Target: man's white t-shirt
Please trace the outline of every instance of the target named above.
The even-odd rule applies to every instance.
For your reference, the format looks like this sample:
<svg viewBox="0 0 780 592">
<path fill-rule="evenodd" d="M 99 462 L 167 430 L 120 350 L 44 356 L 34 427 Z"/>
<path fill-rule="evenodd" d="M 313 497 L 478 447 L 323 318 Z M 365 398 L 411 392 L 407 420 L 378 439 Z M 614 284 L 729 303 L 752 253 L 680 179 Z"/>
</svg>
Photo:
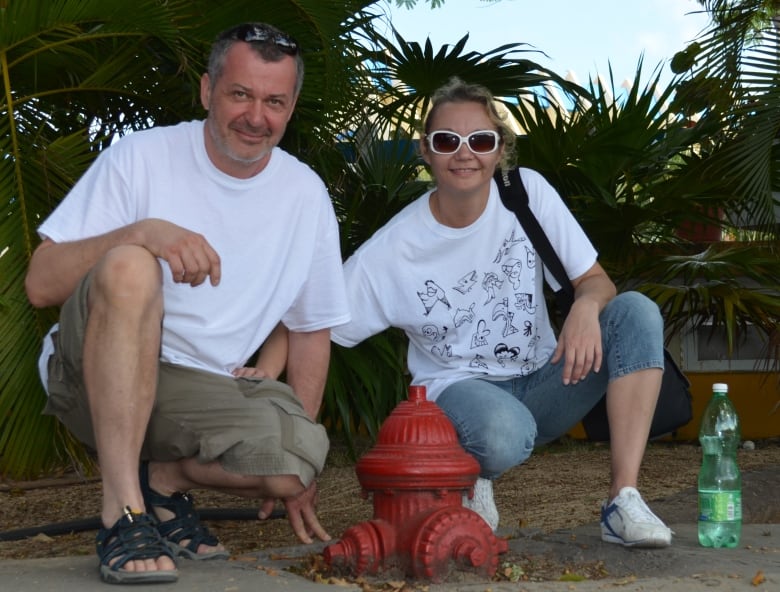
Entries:
<svg viewBox="0 0 780 592">
<path fill-rule="evenodd" d="M 503 206 L 495 182 L 491 182 L 489 199 L 482 215 L 467 228 L 452 228 L 437 223 L 429 208 L 430 191 L 402 210 L 349 258 L 344 267 L 352 322 L 332 329 L 332 340 L 348 348 L 389 327 L 400 327 L 409 338 L 408 365 L 415 384 L 426 386 L 428 399 L 433 400 L 450 384 L 476 375 L 498 379 L 530 374 L 549 361 L 556 343 L 543 295 L 544 275 L 535 251 L 513 212 Z M 521 177 L 529 196 L 529 204 L 556 251 L 570 279 L 577 278 L 593 266 L 598 256 L 593 246 L 555 190 L 536 171 L 521 169 Z"/>
<path fill-rule="evenodd" d="M 309 332 L 348 322 L 337 222 L 327 190 L 319 177 L 307 166 L 277 147 L 264 170 L 250 179 L 239 179 L 222 173 L 210 161 L 205 150 L 203 121 L 194 121 L 130 134 L 102 153 L 59 206 L 38 229 L 40 235 L 59 243 L 100 235 L 143 219 L 160 218 L 203 235 L 221 257 L 221 282 L 213 287 L 208 279 L 198 287 L 173 282 L 167 263 L 163 261 L 164 312 L 161 360 L 223 374 L 244 365 L 281 319 L 291 331 Z M 41 359 L 45 379 L 45 362 L 53 348 L 48 338 Z"/>
</svg>

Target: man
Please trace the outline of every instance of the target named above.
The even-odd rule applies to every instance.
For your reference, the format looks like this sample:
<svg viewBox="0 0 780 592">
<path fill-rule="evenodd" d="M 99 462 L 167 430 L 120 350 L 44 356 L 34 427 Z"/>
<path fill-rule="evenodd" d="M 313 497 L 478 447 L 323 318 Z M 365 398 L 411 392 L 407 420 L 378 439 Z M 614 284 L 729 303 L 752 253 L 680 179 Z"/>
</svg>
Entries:
<svg viewBox="0 0 780 592">
<path fill-rule="evenodd" d="M 330 538 L 315 517 L 316 475 L 321 471 L 329 445 L 323 426 L 316 424 L 329 362 L 330 327 L 348 321 L 336 219 L 324 184 L 310 169 L 277 147 L 294 109 L 303 80 L 303 64 L 296 42 L 273 26 L 251 22 L 221 33 L 213 47 L 199 93 L 208 118 L 131 134 L 104 152 L 38 231 L 44 239 L 32 257 L 25 287 L 34 306 L 62 305 L 60 320 L 43 347 L 42 372 L 49 396 L 46 412 L 57 416 L 78 438 L 96 450 L 103 484 L 102 528 L 97 539 L 101 578 L 111 583 L 176 581 L 175 555 L 197 559 L 227 556 L 226 551 L 198 520 L 187 490 L 204 487 L 264 501 L 259 516 L 269 516 L 275 499 L 283 499 L 293 531 L 304 542 Z M 288 329 L 287 385 L 247 371 L 246 362 L 278 325 Z"/>
</svg>

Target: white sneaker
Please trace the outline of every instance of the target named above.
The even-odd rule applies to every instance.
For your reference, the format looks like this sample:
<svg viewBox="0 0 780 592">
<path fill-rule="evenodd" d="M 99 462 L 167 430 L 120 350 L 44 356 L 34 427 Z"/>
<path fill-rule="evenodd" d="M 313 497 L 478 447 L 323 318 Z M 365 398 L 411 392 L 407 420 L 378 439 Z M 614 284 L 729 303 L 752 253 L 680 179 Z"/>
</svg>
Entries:
<svg viewBox="0 0 780 592">
<path fill-rule="evenodd" d="M 474 485 L 473 497 L 470 500 L 465 493 L 462 499 L 462 505 L 467 508 L 477 513 L 488 524 L 492 531 L 495 531 L 499 523 L 499 516 L 497 508 L 495 504 L 493 493 L 493 481 L 486 479 L 478 478 Z"/>
<path fill-rule="evenodd" d="M 606 502 L 602 505 L 600 522 L 603 541 L 637 547 L 666 547 L 671 544 L 672 532 L 648 507 L 637 490 L 632 487 L 624 487 L 620 491 L 618 496 L 613 499 L 611 503 Z"/>
</svg>

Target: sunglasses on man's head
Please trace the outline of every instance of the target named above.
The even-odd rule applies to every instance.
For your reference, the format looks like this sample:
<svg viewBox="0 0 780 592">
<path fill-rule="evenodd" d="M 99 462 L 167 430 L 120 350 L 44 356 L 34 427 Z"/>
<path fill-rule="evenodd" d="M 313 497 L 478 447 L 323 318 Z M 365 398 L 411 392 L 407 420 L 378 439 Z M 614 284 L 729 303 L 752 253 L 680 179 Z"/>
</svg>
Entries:
<svg viewBox="0 0 780 592">
<path fill-rule="evenodd" d="M 460 149 L 461 145 L 466 144 L 471 151 L 476 154 L 488 154 L 493 152 L 498 149 L 500 137 L 497 131 L 489 130 L 481 130 L 473 132 L 464 137 L 450 131 L 438 130 L 427 134 L 426 138 L 431 149 L 434 153 L 441 154 L 452 154 L 456 152 Z"/>
<path fill-rule="evenodd" d="M 269 43 L 275 45 L 282 52 L 289 55 L 294 56 L 298 53 L 299 47 L 296 41 L 291 37 L 278 31 L 263 26 L 259 24 L 245 24 L 236 27 L 226 32 L 223 36 L 223 38 L 243 41 L 249 43 L 255 42 L 260 43 Z"/>
</svg>

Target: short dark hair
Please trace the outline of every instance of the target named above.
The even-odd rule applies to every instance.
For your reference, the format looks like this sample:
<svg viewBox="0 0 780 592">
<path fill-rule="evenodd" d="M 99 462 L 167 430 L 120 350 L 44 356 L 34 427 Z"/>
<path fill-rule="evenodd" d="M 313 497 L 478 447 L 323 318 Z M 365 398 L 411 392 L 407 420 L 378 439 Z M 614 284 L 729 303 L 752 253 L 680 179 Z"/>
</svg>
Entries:
<svg viewBox="0 0 780 592">
<path fill-rule="evenodd" d="M 223 71 L 226 54 L 233 45 L 238 42 L 247 42 L 264 61 L 277 62 L 288 56 L 295 58 L 297 74 L 294 92 L 297 97 L 302 87 L 304 75 L 304 65 L 298 43 L 290 36 L 270 24 L 258 22 L 251 22 L 237 25 L 220 33 L 212 46 L 208 61 L 208 71 L 210 83 L 212 87 L 221 76 Z"/>
</svg>

